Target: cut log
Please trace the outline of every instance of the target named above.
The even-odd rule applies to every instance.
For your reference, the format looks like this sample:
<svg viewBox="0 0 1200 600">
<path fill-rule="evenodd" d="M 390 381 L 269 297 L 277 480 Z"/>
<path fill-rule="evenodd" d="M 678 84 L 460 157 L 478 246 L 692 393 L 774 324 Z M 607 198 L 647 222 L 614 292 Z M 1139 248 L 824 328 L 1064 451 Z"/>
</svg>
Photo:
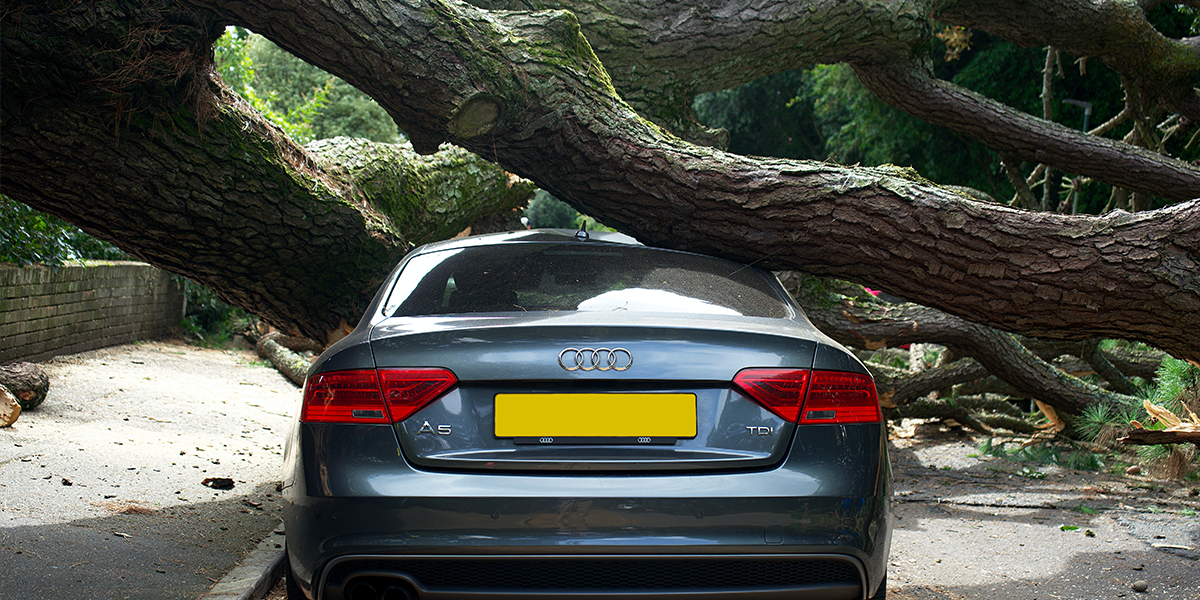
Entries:
<svg viewBox="0 0 1200 600">
<path fill-rule="evenodd" d="M 281 373 L 291 381 L 298 386 L 303 386 L 310 363 L 301 356 L 281 344 L 279 340 L 283 336 L 278 332 L 272 332 L 261 337 L 256 344 L 256 351 L 259 356 L 268 360 Z"/>
<path fill-rule="evenodd" d="M 16 362 L 0 366 L 0 384 L 8 389 L 17 399 L 22 409 L 26 410 L 37 407 L 43 402 L 47 394 L 50 382 L 48 375 L 39 367 L 35 364 L 26 362 Z"/>
<path fill-rule="evenodd" d="M 0 384 L 0 427 L 6 427 L 12 425 L 18 418 L 22 409 L 16 397 L 6 388 Z"/>
<path fill-rule="evenodd" d="M 277 343 L 288 349 L 298 353 L 311 352 L 318 354 L 323 351 L 325 346 L 319 342 L 306 337 L 281 335 L 271 338 Z"/>
</svg>

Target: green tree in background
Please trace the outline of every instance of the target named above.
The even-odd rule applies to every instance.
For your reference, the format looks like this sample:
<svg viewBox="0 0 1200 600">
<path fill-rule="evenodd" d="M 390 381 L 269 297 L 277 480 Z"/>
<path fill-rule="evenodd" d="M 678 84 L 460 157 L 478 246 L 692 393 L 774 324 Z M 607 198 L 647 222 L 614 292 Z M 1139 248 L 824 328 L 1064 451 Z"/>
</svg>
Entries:
<svg viewBox="0 0 1200 600">
<path fill-rule="evenodd" d="M 702 95 L 694 101 L 697 118 L 707 126 L 728 129 L 730 150 L 738 153 L 787 158 L 811 158 L 849 164 L 911 166 L 927 178 L 945 184 L 975 188 L 1004 203 L 1014 198 L 1015 188 L 1002 168 L 999 155 L 980 143 L 914 117 L 881 101 L 863 86 L 848 64 L 813 66 L 765 77 L 736 88 Z M 1031 114 L 1043 115 L 1043 74 L 1047 53 L 1046 48 L 1022 48 L 986 32 L 944 27 L 933 42 L 933 69 L 937 76 Z M 1093 128 L 1123 112 L 1125 95 L 1119 75 L 1096 61 L 1073 61 L 1060 53 L 1052 66 L 1050 119 L 1076 129 Z M 1063 181 L 1061 173 L 1051 177 L 1051 210 L 1057 209 L 1074 187 L 1079 198 L 1063 211 L 1097 214 L 1115 207 L 1128 208 L 1112 201 L 1110 187 L 1078 178 Z M 1196 35 L 1197 12 L 1194 8 L 1162 6 L 1150 12 L 1147 18 L 1168 37 Z M 1160 130 L 1157 139 L 1164 152 L 1189 160 L 1200 158 L 1200 146 L 1187 137 Z M 1131 126 L 1108 131 L 1104 136 L 1120 140 Z M 1142 208 L 1158 208 L 1169 203 L 1155 198 Z M 1033 164 L 1020 166 L 1028 173 Z"/>
<path fill-rule="evenodd" d="M 568 205 L 544 190 L 538 190 L 523 213 L 529 220 L 529 225 L 534 228 L 570 228 L 575 226 L 575 220 L 579 213 Z"/>
<path fill-rule="evenodd" d="M 810 69 L 798 69 L 766 76 L 731 90 L 724 90 L 698 96 L 695 101 L 695 109 L 700 120 L 710 126 L 726 129 L 729 133 L 729 150 L 738 154 L 820 160 L 827 158 L 826 144 L 827 134 L 822 131 L 814 114 L 814 101 L 797 101 L 796 95 L 813 87 L 813 75 Z"/>
<path fill-rule="evenodd" d="M 0 261 L 23 265 L 40 264 L 57 266 L 69 261 L 89 259 L 116 260 L 127 259 L 125 253 L 108 243 L 94 238 L 72 225 L 58 218 L 44 214 L 0 194 Z"/>
<path fill-rule="evenodd" d="M 344 81 L 291 55 L 263 37 L 242 28 L 228 29 L 215 46 L 217 68 L 227 84 L 291 136 L 301 142 L 343 136 L 369 139 L 376 142 L 393 143 L 399 141 L 400 135 L 394 122 L 378 104 Z"/>
</svg>

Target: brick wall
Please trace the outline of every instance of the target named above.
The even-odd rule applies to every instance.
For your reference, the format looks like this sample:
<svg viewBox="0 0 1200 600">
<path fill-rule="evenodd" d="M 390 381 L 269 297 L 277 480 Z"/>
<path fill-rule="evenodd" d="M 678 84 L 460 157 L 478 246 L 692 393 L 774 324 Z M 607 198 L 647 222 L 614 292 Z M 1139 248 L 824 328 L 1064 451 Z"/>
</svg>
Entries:
<svg viewBox="0 0 1200 600">
<path fill-rule="evenodd" d="M 133 341 L 163 337 L 182 320 L 184 303 L 182 288 L 170 275 L 147 264 L 138 262 L 89 261 L 84 267 L 76 263 L 53 270 L 45 267 L 19 267 L 0 262 L 0 363 L 44 360 L 57 355 L 69 354 Z"/>
</svg>

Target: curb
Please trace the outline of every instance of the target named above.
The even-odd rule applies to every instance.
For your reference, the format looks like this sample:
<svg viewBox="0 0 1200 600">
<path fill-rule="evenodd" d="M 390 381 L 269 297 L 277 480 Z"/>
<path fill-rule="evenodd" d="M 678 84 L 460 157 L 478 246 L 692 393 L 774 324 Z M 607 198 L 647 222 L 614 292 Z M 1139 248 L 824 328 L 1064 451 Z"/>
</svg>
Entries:
<svg viewBox="0 0 1200 600">
<path fill-rule="evenodd" d="M 286 553 L 282 550 L 284 541 L 284 531 L 282 522 L 231 570 L 196 600 L 256 600 L 265 596 L 282 575 Z"/>
</svg>

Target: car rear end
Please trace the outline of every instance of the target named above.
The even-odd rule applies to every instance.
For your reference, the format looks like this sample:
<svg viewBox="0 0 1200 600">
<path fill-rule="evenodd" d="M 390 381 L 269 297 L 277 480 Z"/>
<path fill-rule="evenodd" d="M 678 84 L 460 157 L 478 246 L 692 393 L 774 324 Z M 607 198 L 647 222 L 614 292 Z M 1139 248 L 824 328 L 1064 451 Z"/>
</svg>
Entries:
<svg viewBox="0 0 1200 600">
<path fill-rule="evenodd" d="M 720 598 L 865 598 L 875 593 L 883 577 L 890 538 L 890 480 L 885 436 L 873 383 L 860 362 L 810 326 L 770 276 L 734 263 L 631 246 L 536 233 L 433 246 L 413 254 L 392 276 L 356 331 L 323 354 L 310 374 L 301 415 L 286 451 L 284 491 L 289 557 L 294 581 L 311 596 L 324 599 L 653 597 Z"/>
</svg>

